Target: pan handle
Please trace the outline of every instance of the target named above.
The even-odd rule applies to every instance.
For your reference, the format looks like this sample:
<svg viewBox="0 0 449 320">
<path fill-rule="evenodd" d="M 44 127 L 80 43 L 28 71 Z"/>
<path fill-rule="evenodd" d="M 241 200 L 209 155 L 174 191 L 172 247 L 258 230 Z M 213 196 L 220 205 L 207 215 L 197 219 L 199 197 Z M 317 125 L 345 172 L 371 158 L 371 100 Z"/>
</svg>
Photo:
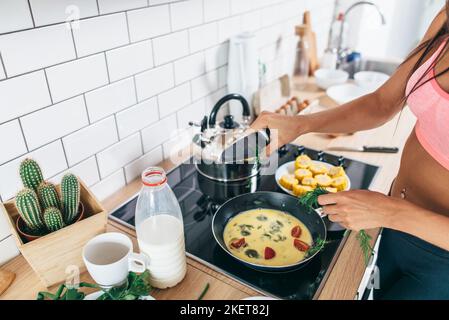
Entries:
<svg viewBox="0 0 449 320">
<path fill-rule="evenodd" d="M 315 208 L 315 212 L 322 218 L 326 217 L 327 216 L 324 212 L 322 208 L 321 207 L 316 209 Z"/>
</svg>

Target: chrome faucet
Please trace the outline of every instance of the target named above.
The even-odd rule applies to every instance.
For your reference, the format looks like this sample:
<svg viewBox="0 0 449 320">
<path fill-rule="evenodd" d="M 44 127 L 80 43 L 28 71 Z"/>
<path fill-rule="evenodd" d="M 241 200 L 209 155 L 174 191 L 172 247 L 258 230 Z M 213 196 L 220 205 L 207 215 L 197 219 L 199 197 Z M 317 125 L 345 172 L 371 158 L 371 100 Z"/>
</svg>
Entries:
<svg viewBox="0 0 449 320">
<path fill-rule="evenodd" d="M 370 1 L 360 1 L 350 6 L 344 13 L 339 36 L 339 39 L 337 51 L 337 67 L 340 67 L 342 65 L 343 61 L 350 53 L 348 48 L 342 48 L 343 42 L 343 35 L 345 22 L 348 14 L 355 8 L 359 6 L 366 5 L 372 6 L 376 9 L 380 16 L 382 25 L 386 25 L 386 20 L 384 15 L 379 7 L 374 3 Z"/>
</svg>

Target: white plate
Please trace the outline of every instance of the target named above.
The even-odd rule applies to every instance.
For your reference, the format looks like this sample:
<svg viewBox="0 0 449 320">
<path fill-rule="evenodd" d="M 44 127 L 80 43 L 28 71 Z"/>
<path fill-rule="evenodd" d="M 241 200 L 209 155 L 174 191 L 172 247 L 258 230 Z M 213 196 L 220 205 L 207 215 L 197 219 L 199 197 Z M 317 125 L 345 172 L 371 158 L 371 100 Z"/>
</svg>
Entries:
<svg viewBox="0 0 449 320">
<path fill-rule="evenodd" d="M 333 86 L 327 89 L 326 94 L 332 99 L 339 104 L 344 104 L 367 94 L 370 93 L 370 90 L 363 88 L 351 83 L 347 83 L 349 84 L 345 84 Z"/>
<path fill-rule="evenodd" d="M 294 174 L 295 168 L 295 161 L 290 162 L 286 163 L 285 164 L 281 166 L 276 170 L 275 177 L 277 185 L 285 192 L 291 195 L 294 195 L 292 191 L 287 189 L 280 184 L 279 181 L 281 177 L 287 174 Z M 330 164 L 325 162 L 313 160 L 311 161 L 315 164 L 322 164 L 328 168 L 329 169 L 334 166 Z M 350 180 L 348 176 L 346 176 L 347 180 L 347 187 L 344 191 L 350 190 L 351 184 Z"/>
<path fill-rule="evenodd" d="M 371 71 L 363 71 L 355 74 L 354 77 L 355 82 L 358 86 L 366 89 L 372 92 L 376 90 L 384 84 L 390 77 L 390 76 L 384 73 Z"/>
<path fill-rule="evenodd" d="M 84 300 L 97 300 L 104 292 L 101 290 L 94 292 L 85 296 Z M 156 299 L 151 296 L 144 296 L 139 299 L 140 300 L 154 300 Z"/>
</svg>

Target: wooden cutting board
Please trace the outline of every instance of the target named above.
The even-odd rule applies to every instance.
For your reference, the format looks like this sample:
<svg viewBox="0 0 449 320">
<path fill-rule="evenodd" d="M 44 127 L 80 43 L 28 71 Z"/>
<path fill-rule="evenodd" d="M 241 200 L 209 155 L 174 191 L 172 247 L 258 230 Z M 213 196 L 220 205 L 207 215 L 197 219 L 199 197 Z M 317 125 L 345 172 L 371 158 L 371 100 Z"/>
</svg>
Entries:
<svg viewBox="0 0 449 320">
<path fill-rule="evenodd" d="M 308 31 L 307 35 L 309 44 L 309 51 L 310 67 L 309 71 L 311 76 L 313 75 L 315 71 L 319 68 L 319 64 L 317 48 L 317 44 L 316 33 L 313 31 L 312 26 L 311 15 L 310 11 L 305 11 L 303 17 L 303 25 L 305 25 Z"/>
<path fill-rule="evenodd" d="M 8 271 L 4 270 L 0 270 L 0 296 L 7 290 L 14 280 L 16 276 L 15 275 L 13 272 Z"/>
</svg>

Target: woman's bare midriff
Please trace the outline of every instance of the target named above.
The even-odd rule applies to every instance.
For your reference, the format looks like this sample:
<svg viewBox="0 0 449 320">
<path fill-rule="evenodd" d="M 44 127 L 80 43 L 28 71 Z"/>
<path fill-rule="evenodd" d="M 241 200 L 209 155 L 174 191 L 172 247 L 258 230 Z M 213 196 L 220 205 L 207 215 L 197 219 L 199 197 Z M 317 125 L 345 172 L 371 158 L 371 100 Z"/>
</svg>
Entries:
<svg viewBox="0 0 449 320">
<path fill-rule="evenodd" d="M 405 194 L 405 198 L 409 201 L 419 206 L 444 215 L 449 216 L 449 170 L 440 165 L 422 146 L 413 130 L 405 145 L 401 161 L 399 172 L 392 188 L 391 195 L 395 197 L 401 197 L 401 193 Z"/>
</svg>

